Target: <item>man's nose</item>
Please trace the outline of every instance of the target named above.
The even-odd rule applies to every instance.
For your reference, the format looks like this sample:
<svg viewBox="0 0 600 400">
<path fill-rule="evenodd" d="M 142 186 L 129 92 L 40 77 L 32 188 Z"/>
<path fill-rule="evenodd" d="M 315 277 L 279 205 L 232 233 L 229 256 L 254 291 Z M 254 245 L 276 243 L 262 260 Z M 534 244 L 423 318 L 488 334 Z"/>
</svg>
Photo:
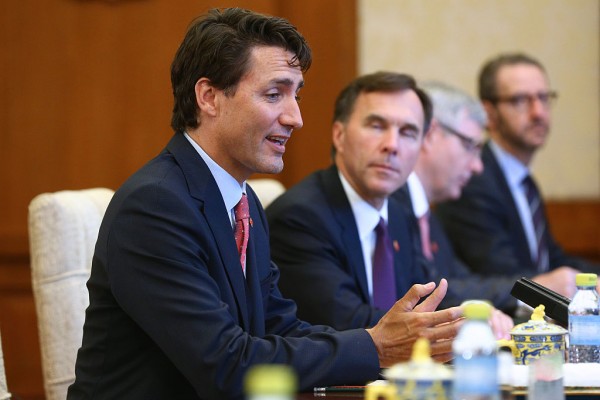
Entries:
<svg viewBox="0 0 600 400">
<path fill-rule="evenodd" d="M 471 159 L 471 170 L 475 175 L 479 175 L 483 172 L 484 168 L 483 162 L 482 161 L 480 155 L 477 155 Z"/>
<path fill-rule="evenodd" d="M 299 105 L 295 98 L 287 102 L 285 107 L 280 117 L 280 123 L 293 129 L 299 129 L 303 127 L 303 122 L 300 110 Z"/>
<path fill-rule="evenodd" d="M 399 135 L 396 129 L 392 128 L 386 130 L 382 138 L 382 145 L 384 152 L 391 153 L 389 154 L 396 155 L 399 151 Z"/>
<path fill-rule="evenodd" d="M 530 115 L 537 117 L 539 117 L 547 114 L 549 109 L 549 108 L 548 104 L 546 104 L 536 96 L 534 96 L 530 98 L 529 107 L 529 111 Z"/>
</svg>

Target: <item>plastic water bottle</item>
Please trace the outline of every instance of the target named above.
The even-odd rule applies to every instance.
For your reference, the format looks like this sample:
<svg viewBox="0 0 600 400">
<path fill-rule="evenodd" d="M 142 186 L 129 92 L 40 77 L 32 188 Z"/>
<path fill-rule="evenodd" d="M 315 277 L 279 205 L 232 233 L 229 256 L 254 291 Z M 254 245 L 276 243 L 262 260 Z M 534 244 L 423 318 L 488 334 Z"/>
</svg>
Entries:
<svg viewBox="0 0 600 400">
<path fill-rule="evenodd" d="M 597 274 L 586 273 L 576 275 L 576 280 L 577 290 L 568 308 L 569 339 L 568 356 L 569 363 L 600 363 L 600 329 L 599 296 L 596 290 L 597 278 Z"/>
<path fill-rule="evenodd" d="M 488 303 L 481 301 L 468 301 L 463 304 L 463 313 L 466 320 L 453 343 L 455 374 L 453 391 L 455 400 L 499 400 L 499 395 L 497 356 L 497 343 L 488 321 L 491 313 L 491 307 Z"/>
</svg>

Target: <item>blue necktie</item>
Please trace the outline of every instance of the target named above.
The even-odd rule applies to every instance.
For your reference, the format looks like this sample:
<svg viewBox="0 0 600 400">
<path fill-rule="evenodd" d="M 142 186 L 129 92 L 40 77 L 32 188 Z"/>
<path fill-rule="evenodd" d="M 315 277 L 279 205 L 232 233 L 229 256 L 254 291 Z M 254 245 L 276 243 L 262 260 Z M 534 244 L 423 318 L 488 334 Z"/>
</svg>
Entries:
<svg viewBox="0 0 600 400">
<path fill-rule="evenodd" d="M 373 305 L 378 308 L 386 310 L 390 309 L 397 300 L 394 269 L 392 244 L 390 239 L 386 222 L 381 218 L 375 229 L 376 235 L 376 244 L 373 259 L 372 271 L 373 273 Z"/>
<path fill-rule="evenodd" d="M 524 186 L 527 200 L 529 204 L 537 245 L 537 254 L 532 261 L 537 265 L 537 272 L 546 272 L 549 268 L 549 262 L 548 247 L 545 234 L 546 228 L 546 221 L 543 210 L 540 193 L 535 183 L 529 174 L 522 181 Z"/>
</svg>

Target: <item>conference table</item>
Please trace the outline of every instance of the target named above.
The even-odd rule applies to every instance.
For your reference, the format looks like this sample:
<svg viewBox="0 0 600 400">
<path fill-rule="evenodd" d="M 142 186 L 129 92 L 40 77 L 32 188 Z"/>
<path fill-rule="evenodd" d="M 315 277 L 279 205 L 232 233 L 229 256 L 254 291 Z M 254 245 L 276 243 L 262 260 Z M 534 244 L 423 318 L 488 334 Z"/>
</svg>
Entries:
<svg viewBox="0 0 600 400">
<path fill-rule="evenodd" d="M 600 399 L 600 364 L 571 364 L 565 363 L 562 367 L 565 398 L 578 400 L 591 399 Z M 512 384 L 501 384 L 503 398 L 514 398 L 515 400 L 526 399 L 529 373 L 529 366 L 525 365 L 514 365 L 510 375 Z M 327 398 L 340 400 L 349 399 L 363 399 L 365 395 L 365 386 L 339 386 L 326 388 L 329 391 L 299 393 L 295 399 L 302 400 L 321 398 Z M 378 381 L 373 384 L 385 383 L 383 381 Z"/>
<path fill-rule="evenodd" d="M 344 400 L 349 400 L 364 399 L 364 392 L 360 391 L 345 392 L 341 391 L 340 392 L 322 393 L 306 392 L 308 393 L 300 393 L 296 395 L 296 400 L 309 400 L 321 399 Z M 567 388 L 565 391 L 565 398 L 568 400 L 577 400 L 600 399 L 600 387 L 593 388 Z M 527 396 L 526 390 L 522 388 L 517 388 L 512 392 L 514 400 L 525 400 Z"/>
</svg>

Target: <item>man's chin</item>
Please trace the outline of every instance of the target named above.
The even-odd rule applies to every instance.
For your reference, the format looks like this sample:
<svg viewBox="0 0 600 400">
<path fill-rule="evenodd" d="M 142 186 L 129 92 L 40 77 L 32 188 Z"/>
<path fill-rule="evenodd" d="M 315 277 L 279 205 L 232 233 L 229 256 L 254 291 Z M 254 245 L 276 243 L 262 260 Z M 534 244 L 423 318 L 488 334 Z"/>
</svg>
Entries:
<svg viewBox="0 0 600 400">
<path fill-rule="evenodd" d="M 378 197 L 382 198 L 386 198 L 388 197 L 400 188 L 403 185 L 382 185 L 372 191 L 376 193 Z"/>
<path fill-rule="evenodd" d="M 462 193 L 462 188 L 455 191 L 448 193 L 444 199 L 440 200 L 441 201 L 454 201 L 459 199 Z"/>
<path fill-rule="evenodd" d="M 283 160 L 279 159 L 278 162 L 274 162 L 266 164 L 260 166 L 256 173 L 265 174 L 277 174 L 283 171 L 283 169 L 284 165 Z"/>
<path fill-rule="evenodd" d="M 539 140 L 531 141 L 525 145 L 525 148 L 531 152 L 534 152 L 542 148 L 545 144 L 545 139 L 541 139 L 543 140 Z"/>
<path fill-rule="evenodd" d="M 543 146 L 548 138 L 548 133 L 546 132 L 543 133 L 539 132 L 532 132 L 529 136 L 527 140 L 529 146 L 533 148 L 538 148 Z"/>
</svg>

